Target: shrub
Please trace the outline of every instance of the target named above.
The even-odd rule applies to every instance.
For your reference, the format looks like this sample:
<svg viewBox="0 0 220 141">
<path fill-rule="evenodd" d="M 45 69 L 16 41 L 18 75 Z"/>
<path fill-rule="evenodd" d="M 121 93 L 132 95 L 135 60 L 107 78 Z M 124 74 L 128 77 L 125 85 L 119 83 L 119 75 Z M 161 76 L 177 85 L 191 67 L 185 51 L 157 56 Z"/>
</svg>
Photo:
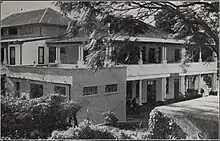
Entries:
<svg viewBox="0 0 220 141">
<path fill-rule="evenodd" d="M 149 127 L 148 132 L 144 138 L 157 139 L 186 139 L 187 135 L 173 120 L 174 119 L 168 118 L 168 117 L 164 115 L 160 112 L 154 109 L 154 110 L 151 111 L 150 116 L 149 122 L 148 125 Z"/>
<path fill-rule="evenodd" d="M 100 126 L 91 124 L 88 120 L 85 120 L 79 124 L 79 127 L 73 128 L 75 127 L 70 127 L 68 130 L 64 131 L 58 131 L 56 130 L 52 132 L 50 140 L 51 139 L 131 139 L 129 135 L 128 135 L 124 132 L 114 128 L 106 126 Z"/>
<path fill-rule="evenodd" d="M 16 98 L 1 96 L 1 105 L 2 109 L 1 116 L 2 124 L 1 129 L 2 137 L 13 138 L 11 139 L 26 138 L 48 138 L 53 130 L 57 129 L 60 130 L 64 130 L 71 126 L 67 119 L 75 114 L 80 110 L 81 106 L 73 102 L 67 101 L 65 96 L 55 94 L 50 95 L 39 98 L 28 100 L 14 99 Z"/>
<path fill-rule="evenodd" d="M 116 126 L 118 122 L 118 118 L 116 117 L 115 113 L 110 111 L 109 109 L 108 111 L 107 111 L 103 113 L 104 117 L 104 124 L 114 126 L 115 127 Z"/>
</svg>

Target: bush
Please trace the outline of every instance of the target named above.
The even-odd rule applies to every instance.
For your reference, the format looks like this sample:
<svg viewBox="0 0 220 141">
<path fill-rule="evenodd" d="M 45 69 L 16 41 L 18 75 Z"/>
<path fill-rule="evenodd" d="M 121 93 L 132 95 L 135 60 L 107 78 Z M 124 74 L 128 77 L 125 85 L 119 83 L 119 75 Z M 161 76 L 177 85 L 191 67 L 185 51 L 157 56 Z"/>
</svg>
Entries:
<svg viewBox="0 0 220 141">
<path fill-rule="evenodd" d="M 148 132 L 144 138 L 157 139 L 186 139 L 187 135 L 172 119 L 165 116 L 160 112 L 154 109 L 154 110 L 151 111 L 150 116 L 150 117 L 148 125 L 149 127 Z"/>
<path fill-rule="evenodd" d="M 59 131 L 57 130 L 52 132 L 50 140 L 51 139 L 130 139 L 129 135 L 127 135 L 122 131 L 115 129 L 110 129 L 110 127 L 104 126 L 100 126 L 91 124 L 87 119 L 79 124 L 79 127 L 73 128 L 75 127 L 70 127 L 68 130 L 64 131 Z"/>
<path fill-rule="evenodd" d="M 109 125 L 115 127 L 116 127 L 117 123 L 118 123 L 118 119 L 115 114 L 115 113 L 110 111 L 109 109 L 108 111 L 107 111 L 103 113 L 104 117 L 104 123 L 105 125 Z"/>
<path fill-rule="evenodd" d="M 24 100 L 1 96 L 1 109 L 2 107 L 1 118 L 2 124 L 1 129 L 2 137 L 15 139 L 22 138 L 30 138 L 34 139 L 39 138 L 48 138 L 53 130 L 59 129 L 60 130 L 64 130 L 71 126 L 71 123 L 68 122 L 68 119 L 79 111 L 81 107 L 77 103 L 67 101 L 65 96 L 55 94 L 50 95 L 39 98 L 28 100 Z"/>
</svg>

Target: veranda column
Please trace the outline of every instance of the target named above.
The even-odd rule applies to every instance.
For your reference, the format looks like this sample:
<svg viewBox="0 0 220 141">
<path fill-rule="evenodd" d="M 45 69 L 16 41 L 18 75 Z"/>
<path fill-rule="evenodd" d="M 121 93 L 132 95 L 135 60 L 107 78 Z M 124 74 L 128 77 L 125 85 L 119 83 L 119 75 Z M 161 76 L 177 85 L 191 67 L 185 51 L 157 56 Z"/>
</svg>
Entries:
<svg viewBox="0 0 220 141">
<path fill-rule="evenodd" d="M 196 77 L 198 77 L 198 94 L 201 94 L 201 90 L 200 92 L 201 86 L 201 74 L 200 74 Z"/>
<path fill-rule="evenodd" d="M 185 61 L 186 49 L 183 47 L 181 51 L 181 62 L 184 62 Z"/>
<path fill-rule="evenodd" d="M 136 97 L 136 81 L 132 81 L 132 99 Z"/>
<path fill-rule="evenodd" d="M 212 80 L 212 91 L 215 92 L 217 91 L 217 87 L 216 89 L 217 83 L 217 73 L 213 73 Z"/>
<path fill-rule="evenodd" d="M 179 87 L 180 91 L 181 94 L 185 95 L 185 77 L 183 76 L 181 76 L 180 79 Z"/>
<path fill-rule="evenodd" d="M 167 63 L 167 55 L 166 57 L 167 53 L 166 48 L 164 45 L 162 48 L 162 63 L 165 64 Z"/>
<path fill-rule="evenodd" d="M 139 80 L 139 105 L 142 105 L 142 80 Z"/>
<path fill-rule="evenodd" d="M 84 51 L 83 46 L 80 45 L 78 48 L 78 58 L 77 65 L 80 67 L 84 65 L 83 51 L 83 49 Z"/>
<path fill-rule="evenodd" d="M 202 54 L 201 49 L 200 47 L 199 54 L 199 62 L 202 62 Z"/>
<path fill-rule="evenodd" d="M 56 58 L 55 62 L 58 63 L 62 62 L 60 60 L 60 47 L 56 47 Z"/>
<path fill-rule="evenodd" d="M 159 101 L 165 101 L 166 95 L 166 77 L 163 77 L 161 80 L 161 100 Z"/>
<path fill-rule="evenodd" d="M 7 64 L 7 48 L 4 48 L 4 57 L 3 64 Z"/>
<path fill-rule="evenodd" d="M 143 60 L 142 47 L 140 49 L 140 55 L 138 64 L 142 65 L 143 64 Z"/>
</svg>

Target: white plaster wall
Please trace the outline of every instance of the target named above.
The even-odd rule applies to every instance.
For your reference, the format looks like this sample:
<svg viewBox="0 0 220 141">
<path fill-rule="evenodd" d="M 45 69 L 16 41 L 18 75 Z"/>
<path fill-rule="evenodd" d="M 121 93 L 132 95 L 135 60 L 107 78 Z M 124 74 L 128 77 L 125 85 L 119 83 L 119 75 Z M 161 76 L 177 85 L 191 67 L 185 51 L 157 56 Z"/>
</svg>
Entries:
<svg viewBox="0 0 220 141">
<path fill-rule="evenodd" d="M 37 65 L 38 61 L 38 46 L 43 46 L 45 47 L 44 52 L 45 56 L 44 54 L 45 63 L 47 59 L 45 59 L 46 57 L 46 47 L 45 40 L 38 40 L 40 41 L 36 41 L 26 42 L 22 44 L 22 65 L 33 65 L 33 61 L 35 61 Z"/>
</svg>

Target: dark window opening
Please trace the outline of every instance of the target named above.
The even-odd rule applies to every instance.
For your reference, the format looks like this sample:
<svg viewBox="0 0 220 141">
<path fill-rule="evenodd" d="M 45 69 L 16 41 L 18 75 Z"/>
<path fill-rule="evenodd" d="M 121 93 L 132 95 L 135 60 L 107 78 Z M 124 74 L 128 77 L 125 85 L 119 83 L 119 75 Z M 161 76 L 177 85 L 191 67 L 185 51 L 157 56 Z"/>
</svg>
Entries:
<svg viewBox="0 0 220 141">
<path fill-rule="evenodd" d="M 89 51 L 88 50 L 84 50 L 83 57 L 83 58 L 86 63 L 86 59 L 89 54 Z"/>
<path fill-rule="evenodd" d="M 169 94 L 169 78 L 167 76 L 166 81 L 166 93 Z"/>
<path fill-rule="evenodd" d="M 15 65 L 15 47 L 10 47 L 10 65 Z"/>
<path fill-rule="evenodd" d="M 56 47 L 49 47 L 49 63 L 55 63 L 56 57 Z"/>
<path fill-rule="evenodd" d="M 105 93 L 117 92 L 117 84 L 113 84 L 109 85 L 106 85 L 105 88 Z"/>
<path fill-rule="evenodd" d="M 38 64 L 44 64 L 44 47 L 38 47 Z"/>
<path fill-rule="evenodd" d="M 181 60 L 180 49 L 175 49 L 174 52 L 174 61 L 176 62 L 180 60 Z"/>
<path fill-rule="evenodd" d="M 34 98 L 38 98 L 43 96 L 43 85 L 37 84 L 30 84 L 30 99 Z"/>
<path fill-rule="evenodd" d="M 65 64 L 66 62 L 67 64 L 67 59 L 66 48 L 65 47 L 61 47 L 60 50 L 60 58 L 61 62 Z"/>
<path fill-rule="evenodd" d="M 92 86 L 88 87 L 83 87 L 83 95 L 92 95 L 97 94 L 97 86 Z"/>
<path fill-rule="evenodd" d="M 1 32 L 1 36 L 4 36 L 4 32 L 2 27 Z"/>
<path fill-rule="evenodd" d="M 66 94 L 66 88 L 64 87 L 58 86 L 54 86 L 54 90 L 55 94 L 67 95 Z"/>
<path fill-rule="evenodd" d="M 9 27 L 8 30 L 9 35 L 17 35 L 18 33 L 18 31 L 16 27 Z"/>
<path fill-rule="evenodd" d="M 5 61 L 4 60 L 4 56 L 5 58 L 4 53 L 4 48 L 1 48 L 1 62 Z"/>
</svg>

